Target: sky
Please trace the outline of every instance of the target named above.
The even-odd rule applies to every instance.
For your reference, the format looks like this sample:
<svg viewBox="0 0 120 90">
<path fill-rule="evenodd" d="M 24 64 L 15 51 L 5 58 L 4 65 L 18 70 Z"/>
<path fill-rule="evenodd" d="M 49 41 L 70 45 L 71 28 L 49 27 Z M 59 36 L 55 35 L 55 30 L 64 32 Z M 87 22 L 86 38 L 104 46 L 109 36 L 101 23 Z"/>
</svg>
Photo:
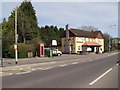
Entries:
<svg viewBox="0 0 120 90">
<path fill-rule="evenodd" d="M 32 2 L 33 6 L 36 11 L 36 15 L 38 20 L 38 23 L 41 28 L 41 26 L 50 25 L 55 25 L 59 27 L 65 28 L 65 25 L 68 24 L 69 24 L 71 28 L 78 28 L 84 25 L 89 26 L 94 26 L 96 27 L 104 33 L 108 33 L 113 37 L 118 37 L 118 27 L 113 25 L 118 25 L 118 2 Z M 0 18 L 0 22 L 2 22 L 3 18 L 8 18 L 10 15 L 12 11 L 16 6 L 17 4 L 19 7 L 20 3 L 21 2 L 2 2 L 2 6 L 0 2 L 0 8 L 1 6 L 0 12 L 2 12 L 2 17 Z"/>
</svg>

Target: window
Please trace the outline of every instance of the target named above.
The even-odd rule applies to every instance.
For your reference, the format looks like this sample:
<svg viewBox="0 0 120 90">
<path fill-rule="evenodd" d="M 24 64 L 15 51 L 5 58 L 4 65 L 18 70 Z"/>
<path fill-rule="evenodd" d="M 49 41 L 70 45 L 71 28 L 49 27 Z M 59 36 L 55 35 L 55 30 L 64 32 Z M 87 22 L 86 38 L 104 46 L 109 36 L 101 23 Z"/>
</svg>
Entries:
<svg viewBox="0 0 120 90">
<path fill-rule="evenodd" d="M 78 50 L 80 50 L 80 46 L 78 46 Z"/>
</svg>

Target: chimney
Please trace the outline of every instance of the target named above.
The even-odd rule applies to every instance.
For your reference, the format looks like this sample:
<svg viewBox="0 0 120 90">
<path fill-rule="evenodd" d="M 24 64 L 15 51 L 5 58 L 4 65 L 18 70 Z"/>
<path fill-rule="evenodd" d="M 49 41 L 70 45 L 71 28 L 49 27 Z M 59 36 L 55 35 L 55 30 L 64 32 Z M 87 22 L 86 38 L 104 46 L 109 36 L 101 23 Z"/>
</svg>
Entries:
<svg viewBox="0 0 120 90">
<path fill-rule="evenodd" d="M 66 28 L 66 36 L 65 47 L 64 51 L 67 53 L 71 52 L 70 51 L 70 47 L 69 34 L 70 27 L 67 23 Z"/>
<path fill-rule="evenodd" d="M 69 39 L 69 31 L 70 27 L 67 23 L 66 28 L 66 39 Z"/>
<path fill-rule="evenodd" d="M 66 31 L 68 29 L 70 29 L 70 27 L 67 23 L 66 27 Z"/>
</svg>

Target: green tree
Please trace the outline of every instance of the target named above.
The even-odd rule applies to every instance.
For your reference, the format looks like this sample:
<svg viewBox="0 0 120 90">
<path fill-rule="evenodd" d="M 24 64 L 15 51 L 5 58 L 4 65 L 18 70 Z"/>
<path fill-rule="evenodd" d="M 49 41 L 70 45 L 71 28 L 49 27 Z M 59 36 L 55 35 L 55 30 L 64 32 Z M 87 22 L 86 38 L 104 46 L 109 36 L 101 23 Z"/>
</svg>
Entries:
<svg viewBox="0 0 120 90">
<path fill-rule="evenodd" d="M 9 46 L 13 44 L 15 40 L 14 35 L 14 24 L 13 26 L 14 21 L 13 18 L 12 20 L 10 16 L 7 23 L 6 19 L 5 18 L 1 24 L 2 26 L 2 45 L 3 53 L 3 57 L 5 57 L 9 56 L 8 53 L 9 53 L 8 48 Z"/>
<path fill-rule="evenodd" d="M 39 29 L 38 25 L 37 18 L 35 14 L 36 14 L 34 9 L 31 3 L 32 2 L 23 2 L 18 9 L 18 33 L 20 37 L 19 36 L 19 41 L 22 42 L 24 42 L 25 44 L 26 40 L 31 40 L 36 37 L 38 36 L 38 27 Z"/>
<path fill-rule="evenodd" d="M 109 51 L 109 39 L 111 39 L 111 36 L 109 34 L 105 33 L 103 34 L 104 38 L 104 45 L 105 51 Z"/>
</svg>

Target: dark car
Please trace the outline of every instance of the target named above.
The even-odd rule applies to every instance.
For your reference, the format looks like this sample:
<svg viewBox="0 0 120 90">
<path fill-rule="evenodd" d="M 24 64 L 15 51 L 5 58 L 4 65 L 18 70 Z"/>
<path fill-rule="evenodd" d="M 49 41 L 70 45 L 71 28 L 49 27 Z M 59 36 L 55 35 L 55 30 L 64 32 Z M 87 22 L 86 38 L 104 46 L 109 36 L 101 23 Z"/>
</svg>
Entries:
<svg viewBox="0 0 120 90">
<path fill-rule="evenodd" d="M 117 61 L 118 65 L 120 65 L 120 61 Z"/>
</svg>

